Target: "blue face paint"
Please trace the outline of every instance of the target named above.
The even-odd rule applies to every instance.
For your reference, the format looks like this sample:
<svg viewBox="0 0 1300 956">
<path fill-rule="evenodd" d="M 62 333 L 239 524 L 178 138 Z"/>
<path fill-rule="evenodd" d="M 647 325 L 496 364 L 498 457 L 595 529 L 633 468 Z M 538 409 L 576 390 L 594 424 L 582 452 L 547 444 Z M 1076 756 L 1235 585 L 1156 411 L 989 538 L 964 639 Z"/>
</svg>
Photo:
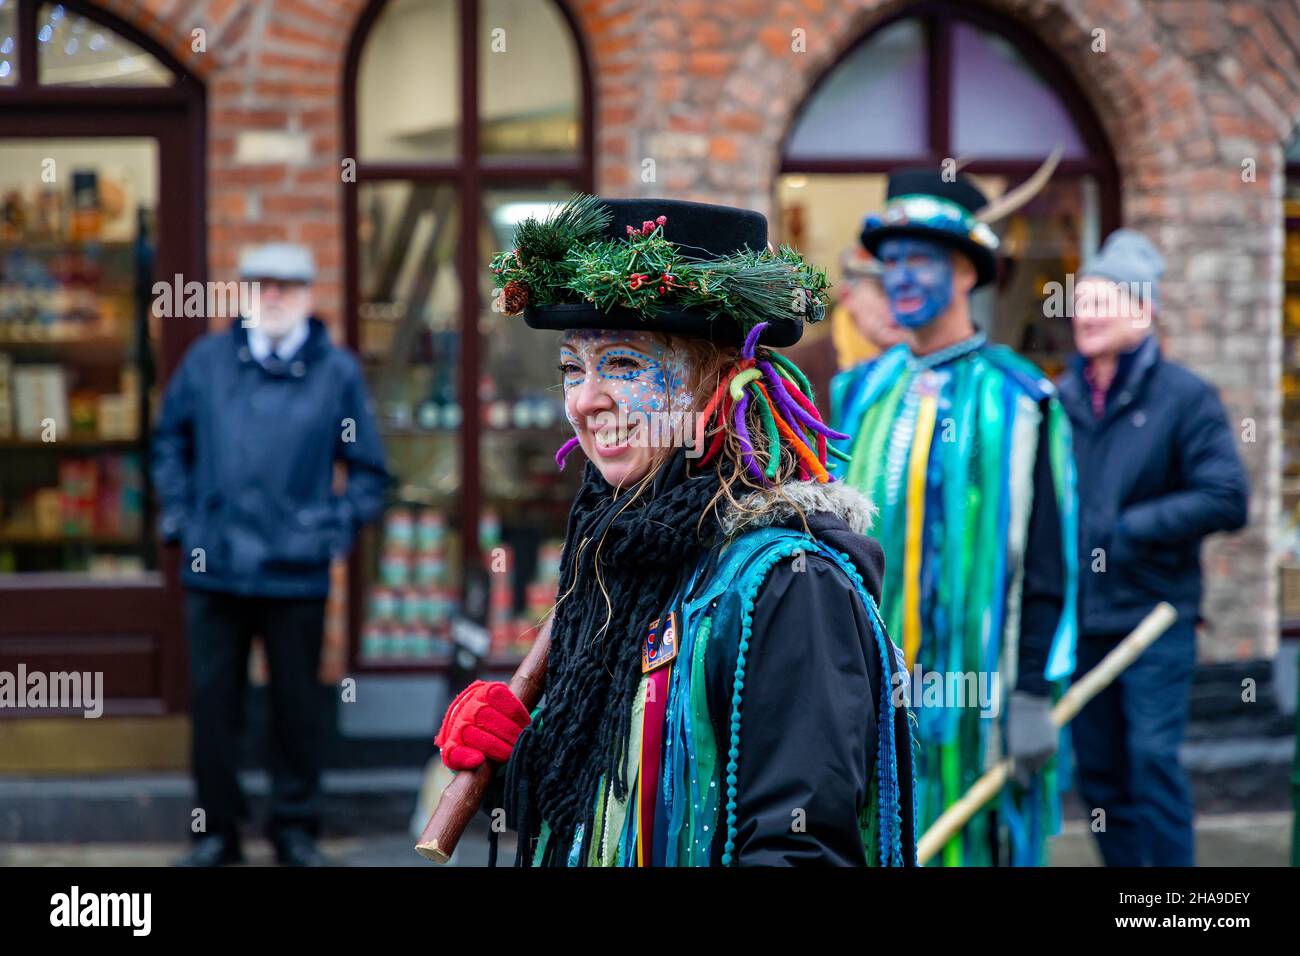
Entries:
<svg viewBox="0 0 1300 956">
<path fill-rule="evenodd" d="M 625 415 L 639 414 L 643 415 L 688 411 L 690 402 L 683 358 L 648 332 L 571 333 L 561 347 L 560 356 L 567 405 L 567 396 L 592 376 L 604 386 Z"/>
<path fill-rule="evenodd" d="M 922 239 L 894 238 L 881 243 L 878 256 L 883 270 L 883 283 L 895 320 L 904 327 L 914 329 L 927 325 L 943 312 L 952 300 L 953 270 L 949 251 L 945 246 Z"/>
</svg>

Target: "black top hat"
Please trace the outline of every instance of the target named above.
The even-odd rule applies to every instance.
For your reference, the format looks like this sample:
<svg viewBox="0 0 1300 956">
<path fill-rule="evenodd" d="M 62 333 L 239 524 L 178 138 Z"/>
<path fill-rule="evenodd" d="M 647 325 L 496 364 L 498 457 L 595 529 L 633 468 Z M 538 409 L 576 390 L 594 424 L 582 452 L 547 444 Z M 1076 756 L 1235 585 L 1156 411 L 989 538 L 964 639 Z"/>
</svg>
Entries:
<svg viewBox="0 0 1300 956">
<path fill-rule="evenodd" d="M 825 311 L 820 296 L 825 276 L 809 268 L 794 252 L 768 253 L 766 217 L 754 210 L 668 199 L 601 199 L 579 196 L 542 223 L 522 224 L 516 238 L 520 248 L 496 257 L 493 267 L 505 293 L 507 313 L 517 311 L 521 304 L 511 293 L 512 281 L 525 286 L 523 315 L 530 328 L 559 330 L 596 329 L 654 331 L 695 336 L 721 344 L 738 345 L 759 320 L 767 323 L 760 336 L 760 343 L 778 348 L 795 344 L 802 335 L 804 318 L 815 322 Z M 548 236 L 537 231 L 568 229 L 553 224 L 581 222 L 585 202 L 596 227 L 574 230 L 574 241 L 561 250 L 551 249 L 552 260 L 580 272 L 584 255 L 601 264 L 603 302 L 593 291 L 587 297 L 565 284 L 536 289 L 552 275 L 535 266 L 540 247 L 551 245 Z M 627 274 L 618 272 L 625 257 L 623 243 L 636 243 L 657 236 L 669 242 L 682 267 L 668 284 L 661 275 L 641 274 L 634 258 Z M 790 292 L 805 285 L 811 286 L 806 299 Z M 713 299 L 701 292 L 710 290 L 720 293 Z M 658 295 L 648 304 L 646 292 Z M 808 303 L 802 315 L 796 304 Z"/>
<path fill-rule="evenodd" d="M 942 244 L 961 252 L 974 264 L 977 274 L 976 288 L 995 280 L 997 274 L 996 255 L 998 240 L 990 228 L 975 216 L 988 205 L 987 197 L 966 177 L 958 173 L 950 180 L 932 167 L 894 170 L 889 177 L 886 206 L 882 214 L 867 216 L 860 238 L 863 246 L 875 256 L 884 240 L 894 237 L 922 238 Z"/>
</svg>

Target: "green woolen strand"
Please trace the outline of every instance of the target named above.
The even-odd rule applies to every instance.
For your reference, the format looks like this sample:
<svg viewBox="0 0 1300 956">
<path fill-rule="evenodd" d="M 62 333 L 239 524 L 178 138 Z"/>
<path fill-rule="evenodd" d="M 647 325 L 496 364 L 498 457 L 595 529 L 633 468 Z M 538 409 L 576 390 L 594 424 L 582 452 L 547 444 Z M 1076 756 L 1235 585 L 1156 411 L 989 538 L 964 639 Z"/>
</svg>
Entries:
<svg viewBox="0 0 1300 956">
<path fill-rule="evenodd" d="M 799 367 L 789 359 L 777 352 L 772 351 L 770 357 L 777 367 L 788 371 L 805 395 L 811 399 L 814 397 L 814 391 L 809 381 Z"/>
<path fill-rule="evenodd" d="M 760 411 L 768 441 L 769 462 L 765 472 L 766 476 L 769 480 L 775 480 L 780 462 L 780 435 L 772 411 L 768 406 L 768 401 L 756 384 L 752 381 L 748 386 Z"/>
</svg>

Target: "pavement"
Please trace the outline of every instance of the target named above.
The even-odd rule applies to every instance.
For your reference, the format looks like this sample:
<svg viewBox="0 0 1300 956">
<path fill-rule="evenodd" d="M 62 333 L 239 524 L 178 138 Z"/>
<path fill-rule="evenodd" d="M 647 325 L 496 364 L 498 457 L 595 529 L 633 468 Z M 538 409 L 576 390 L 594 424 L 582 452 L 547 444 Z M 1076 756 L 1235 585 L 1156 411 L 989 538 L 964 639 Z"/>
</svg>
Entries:
<svg viewBox="0 0 1300 956">
<path fill-rule="evenodd" d="M 1198 865 L 1204 866 L 1288 866 L 1293 815 L 1286 811 L 1254 812 L 1203 814 L 1196 819 Z M 0 866 L 96 866 L 111 867 L 166 866 L 185 849 L 183 842 L 94 843 L 21 843 L 0 846 Z M 396 832 L 346 837 L 326 837 L 320 846 L 332 863 L 339 866 L 432 866 L 412 850 L 415 841 L 408 833 Z M 1051 866 L 1096 866 L 1101 864 L 1085 820 L 1070 820 L 1050 845 Z M 468 832 L 452 865 L 486 866 L 488 850 L 486 820 Z M 274 866 L 273 849 L 262 839 L 249 839 L 244 843 L 248 866 Z M 501 839 L 500 862 L 508 866 L 514 857 L 514 839 L 508 834 Z"/>
</svg>

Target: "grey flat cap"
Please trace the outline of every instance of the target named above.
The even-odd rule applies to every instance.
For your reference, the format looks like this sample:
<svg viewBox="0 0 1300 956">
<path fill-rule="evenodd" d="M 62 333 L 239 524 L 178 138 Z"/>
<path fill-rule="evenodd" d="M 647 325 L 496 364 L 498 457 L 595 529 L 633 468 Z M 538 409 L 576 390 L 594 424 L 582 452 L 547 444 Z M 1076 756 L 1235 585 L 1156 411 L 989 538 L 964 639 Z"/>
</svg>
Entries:
<svg viewBox="0 0 1300 956">
<path fill-rule="evenodd" d="M 240 259 L 239 274 L 242 280 L 270 279 L 291 282 L 313 283 L 316 275 L 314 261 L 310 251 L 303 246 L 291 243 L 271 243 L 254 247 L 245 251 Z"/>
</svg>

